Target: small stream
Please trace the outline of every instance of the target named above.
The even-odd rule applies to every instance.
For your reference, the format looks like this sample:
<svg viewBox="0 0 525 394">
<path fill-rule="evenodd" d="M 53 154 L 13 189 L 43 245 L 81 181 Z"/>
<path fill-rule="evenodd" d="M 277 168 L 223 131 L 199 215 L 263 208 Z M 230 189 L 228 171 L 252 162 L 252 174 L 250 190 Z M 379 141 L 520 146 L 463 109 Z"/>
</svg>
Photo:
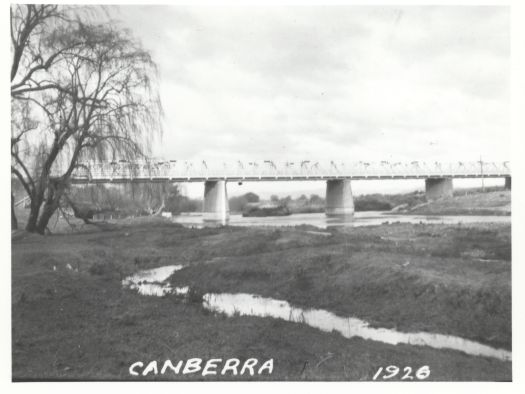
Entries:
<svg viewBox="0 0 525 394">
<path fill-rule="evenodd" d="M 187 293 L 189 289 L 188 287 L 176 288 L 171 287 L 166 281 L 174 272 L 183 268 L 183 265 L 170 265 L 152 269 L 139 271 L 135 274 L 126 278 L 122 282 L 123 286 L 136 291 L 142 295 L 156 296 L 160 297 L 170 294 L 178 294 L 182 295 Z"/>
<path fill-rule="evenodd" d="M 326 332 L 336 331 L 347 338 L 357 337 L 393 345 L 402 344 L 421 346 L 427 346 L 439 349 L 450 349 L 464 352 L 471 355 L 495 358 L 504 361 L 511 361 L 512 355 L 511 351 L 495 348 L 473 341 L 454 336 L 425 332 L 405 333 L 391 329 L 370 327 L 366 321 L 351 317 L 340 317 L 326 310 L 312 309 L 304 309 L 292 306 L 288 302 L 244 293 L 230 294 L 226 293 L 218 294 L 209 293 L 203 296 L 203 307 L 211 311 L 225 314 L 229 316 L 239 315 L 244 316 L 269 317 L 280 319 L 296 323 L 302 323 Z M 183 268 L 183 265 L 173 265 L 141 271 L 121 281 L 124 287 L 136 290 L 139 294 L 153 296 L 164 296 L 169 294 L 184 295 L 189 291 L 189 287 L 172 287 L 167 281 L 174 272 Z"/>
</svg>

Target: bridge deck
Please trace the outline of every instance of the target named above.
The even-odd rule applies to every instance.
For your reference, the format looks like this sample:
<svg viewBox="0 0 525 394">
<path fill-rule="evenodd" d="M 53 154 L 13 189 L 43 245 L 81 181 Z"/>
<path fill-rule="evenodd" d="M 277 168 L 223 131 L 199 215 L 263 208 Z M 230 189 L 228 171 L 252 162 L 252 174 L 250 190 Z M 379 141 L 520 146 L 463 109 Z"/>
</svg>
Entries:
<svg viewBox="0 0 525 394">
<path fill-rule="evenodd" d="M 507 162 L 501 163 L 488 162 L 428 163 L 417 162 L 405 163 L 346 163 L 334 162 L 324 163 L 307 161 L 276 163 L 272 161 L 256 162 L 212 163 L 206 162 L 171 161 L 167 162 L 127 162 L 85 163 L 73 173 L 72 183 L 111 183 L 144 182 L 201 182 L 209 180 L 248 181 L 305 181 L 335 179 L 364 180 L 405 179 L 450 178 L 493 178 L 510 176 L 510 168 Z"/>
<path fill-rule="evenodd" d="M 285 181 L 316 181 L 334 179 L 361 180 L 413 179 L 444 178 L 502 178 L 510 176 L 509 174 L 470 175 L 457 175 L 459 174 L 449 175 L 431 175 L 427 176 L 423 175 L 401 176 L 354 176 L 350 175 L 346 176 L 322 176 L 300 177 L 295 176 L 285 177 L 238 177 L 234 176 L 214 177 L 192 177 L 188 178 L 178 177 L 163 177 L 159 176 L 149 177 L 117 177 L 77 178 L 79 177 L 72 178 L 72 183 L 76 184 L 91 183 L 125 183 L 156 182 L 160 183 L 165 182 L 175 182 L 179 183 L 188 182 L 200 182 L 222 180 L 234 182 Z"/>
</svg>

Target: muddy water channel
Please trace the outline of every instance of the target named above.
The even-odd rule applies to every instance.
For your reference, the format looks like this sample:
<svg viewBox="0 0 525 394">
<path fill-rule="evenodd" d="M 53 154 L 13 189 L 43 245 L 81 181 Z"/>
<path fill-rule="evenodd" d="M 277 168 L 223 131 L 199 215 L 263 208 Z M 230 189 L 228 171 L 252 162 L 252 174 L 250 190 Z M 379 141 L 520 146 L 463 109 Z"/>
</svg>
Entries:
<svg viewBox="0 0 525 394">
<path fill-rule="evenodd" d="M 471 355 L 478 356 L 490 357 L 505 361 L 511 361 L 512 352 L 502 349 L 498 349 L 473 341 L 454 336 L 423 332 L 407 333 L 401 332 L 391 329 L 370 327 L 366 321 L 351 317 L 341 317 L 325 310 L 297 308 L 285 301 L 261 297 L 256 295 L 240 293 L 236 294 L 216 294 L 210 293 L 203 296 L 203 307 L 217 313 L 223 313 L 228 316 L 239 315 L 282 319 L 291 322 L 305 324 L 326 332 L 336 331 L 347 338 L 357 337 L 394 345 L 405 344 L 420 346 L 427 346 L 439 349 L 450 349 L 464 352 Z M 153 269 L 141 271 L 123 280 L 123 286 L 136 291 L 140 294 L 148 296 L 163 296 L 171 294 L 183 296 L 189 292 L 189 287 L 172 287 L 167 280 L 175 272 L 184 267 L 180 265 L 172 265 Z"/>
</svg>

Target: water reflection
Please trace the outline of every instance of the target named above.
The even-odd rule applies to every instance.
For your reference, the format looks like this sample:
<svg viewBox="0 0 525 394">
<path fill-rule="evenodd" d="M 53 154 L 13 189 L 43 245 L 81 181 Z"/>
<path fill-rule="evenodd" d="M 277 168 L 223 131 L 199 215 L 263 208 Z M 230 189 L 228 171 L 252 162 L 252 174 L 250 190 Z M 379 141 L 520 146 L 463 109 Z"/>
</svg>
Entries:
<svg viewBox="0 0 525 394">
<path fill-rule="evenodd" d="M 265 298 L 249 294 L 205 294 L 204 307 L 212 311 L 224 313 L 229 316 L 236 314 L 251 316 L 277 318 L 292 322 L 303 323 L 326 332 L 336 331 L 347 338 L 358 337 L 365 339 L 377 341 L 394 345 L 405 344 L 457 350 L 476 356 L 492 357 L 505 361 L 511 361 L 511 352 L 503 349 L 497 349 L 476 342 L 453 336 L 431 333 L 420 332 L 414 333 L 405 333 L 390 329 L 369 327 L 368 323 L 362 320 L 350 317 L 344 318 L 327 311 L 313 309 L 307 310 L 291 306 L 288 302 L 269 298 Z"/>
<path fill-rule="evenodd" d="M 358 337 L 394 345 L 403 344 L 422 346 L 427 346 L 440 349 L 451 349 L 461 351 L 471 355 L 497 358 L 504 361 L 511 361 L 512 352 L 502 349 L 498 349 L 469 340 L 454 336 L 423 332 L 409 333 L 400 332 L 392 329 L 370 327 L 366 321 L 351 317 L 340 317 L 326 310 L 304 309 L 291 306 L 288 302 L 244 293 L 230 294 L 205 294 L 203 298 L 203 307 L 211 311 L 225 314 L 229 316 L 238 315 L 276 318 L 297 323 L 302 323 L 326 332 L 336 331 L 347 338 Z M 184 267 L 180 265 L 172 265 L 138 272 L 122 281 L 123 286 L 135 290 L 140 294 L 154 296 L 165 296 L 169 294 L 184 295 L 189 292 L 189 287 L 172 287 L 167 280 L 172 274 Z"/>
<path fill-rule="evenodd" d="M 162 296 L 169 294 L 177 293 L 178 288 L 172 288 L 166 280 L 176 271 L 182 269 L 184 265 L 170 265 L 152 269 L 144 270 L 138 272 L 133 275 L 126 278 L 122 281 L 122 286 L 138 291 L 138 293 L 143 295 Z"/>
<path fill-rule="evenodd" d="M 470 215 L 460 216 L 434 216 L 412 215 L 399 215 L 382 212 L 369 211 L 367 212 L 357 212 L 352 216 L 332 217 L 328 217 L 323 213 L 295 214 L 287 216 L 263 217 L 243 217 L 239 214 L 231 214 L 228 222 L 212 222 L 204 221 L 202 214 L 198 213 L 183 214 L 173 217 L 173 221 L 189 227 L 200 227 L 215 226 L 223 224 L 229 224 L 235 226 L 286 226 L 311 225 L 320 228 L 343 227 L 353 227 L 379 225 L 389 223 L 411 223 L 415 224 L 419 223 L 430 224 L 487 223 L 511 223 L 511 216 L 474 216 Z"/>
</svg>

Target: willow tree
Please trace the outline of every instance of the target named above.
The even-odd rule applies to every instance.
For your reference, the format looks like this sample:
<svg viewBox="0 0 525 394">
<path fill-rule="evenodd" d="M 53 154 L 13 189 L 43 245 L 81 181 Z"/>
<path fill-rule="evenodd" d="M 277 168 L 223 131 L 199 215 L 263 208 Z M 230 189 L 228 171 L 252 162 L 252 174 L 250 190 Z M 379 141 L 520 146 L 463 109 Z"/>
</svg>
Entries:
<svg viewBox="0 0 525 394">
<path fill-rule="evenodd" d="M 17 4 L 11 6 L 11 28 L 10 33 L 11 41 L 12 59 L 10 76 L 11 82 L 11 95 L 13 99 L 13 109 L 12 124 L 16 127 L 12 128 L 11 150 L 17 150 L 21 136 L 27 132 L 27 125 L 31 122 L 27 115 L 28 106 L 17 106 L 16 97 L 20 95 L 18 91 L 22 89 L 26 90 L 30 88 L 35 76 L 41 71 L 49 68 L 53 63 L 58 53 L 48 53 L 45 59 L 41 43 L 45 35 L 46 25 L 55 19 L 64 17 L 66 13 L 64 9 L 59 9 L 59 5 L 39 5 L 33 4 L 27 5 Z M 11 228 L 15 230 L 18 226 L 14 208 L 14 194 L 11 193 Z M 19 171 L 24 171 L 24 166 L 18 163 L 18 168 L 11 171 L 15 174 Z M 16 117 L 17 113 L 25 117 Z"/>
<path fill-rule="evenodd" d="M 50 67 L 40 70 L 38 79 L 33 77 L 26 88 L 19 88 L 13 98 L 12 108 L 22 107 L 28 114 L 19 116 L 24 119 L 28 127 L 19 127 L 25 123 L 21 122 L 12 128 L 17 134 L 12 136 L 12 170 L 24 187 L 30 198 L 30 212 L 26 228 L 30 232 L 44 233 L 50 219 L 55 212 L 68 189 L 73 172 L 87 161 L 93 159 L 133 159 L 148 152 L 152 135 L 161 131 L 161 108 L 156 86 L 156 67 L 150 56 L 127 30 L 118 28 L 113 24 L 86 24 L 78 19 L 73 21 L 59 19 L 50 31 L 45 31 L 45 40 L 40 40 L 45 51 L 56 54 Z"/>
</svg>

